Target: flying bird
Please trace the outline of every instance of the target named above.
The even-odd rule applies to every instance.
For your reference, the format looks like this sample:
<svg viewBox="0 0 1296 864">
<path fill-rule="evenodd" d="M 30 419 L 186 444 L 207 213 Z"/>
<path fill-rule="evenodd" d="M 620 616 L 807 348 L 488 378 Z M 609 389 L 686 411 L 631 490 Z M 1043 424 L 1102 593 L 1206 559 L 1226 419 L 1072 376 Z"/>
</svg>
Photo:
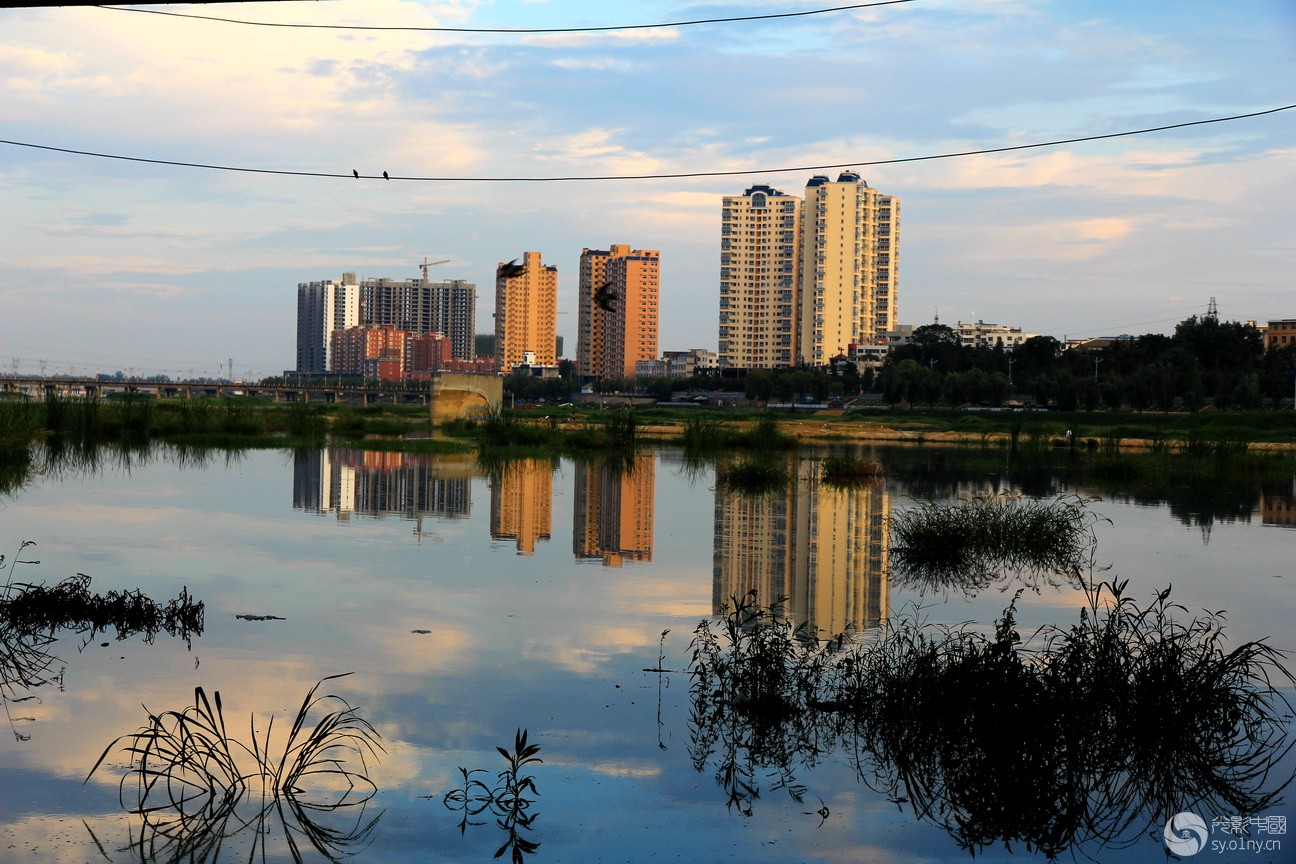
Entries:
<svg viewBox="0 0 1296 864">
<path fill-rule="evenodd" d="M 519 276 L 526 272 L 526 265 L 520 265 L 516 263 L 517 259 L 515 258 L 510 260 L 507 264 L 501 264 L 497 269 L 497 277 L 507 279 Z"/>
<path fill-rule="evenodd" d="M 385 180 L 389 180 L 390 178 L 387 171 L 383 171 L 382 173 L 383 177 Z"/>
<path fill-rule="evenodd" d="M 359 176 L 358 170 L 354 169 L 353 170 L 353 174 L 356 179 L 359 179 L 360 174 Z"/>
<path fill-rule="evenodd" d="M 593 300 L 596 305 L 605 311 L 615 311 L 617 298 L 617 294 L 612 282 L 606 282 L 594 291 Z"/>
</svg>

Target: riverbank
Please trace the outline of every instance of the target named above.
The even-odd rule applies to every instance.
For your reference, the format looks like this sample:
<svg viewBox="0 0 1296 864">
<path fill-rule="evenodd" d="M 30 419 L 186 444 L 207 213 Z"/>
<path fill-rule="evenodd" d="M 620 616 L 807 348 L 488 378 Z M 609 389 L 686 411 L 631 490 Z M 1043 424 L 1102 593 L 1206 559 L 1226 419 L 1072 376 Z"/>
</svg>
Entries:
<svg viewBox="0 0 1296 864">
<path fill-rule="evenodd" d="M 416 406 L 375 405 L 363 408 L 326 404 L 278 404 L 249 398 L 179 401 L 87 402 L 0 402 L 0 450 L 22 446 L 23 441 L 52 437 L 79 443 L 139 442 L 153 440 L 196 446 L 290 447 L 335 442 L 377 449 L 444 452 L 514 444 L 599 449 L 622 447 L 630 441 L 676 442 L 717 449 L 783 446 L 798 442 L 821 445 L 861 443 L 978 444 L 985 446 L 1079 447 L 1153 451 L 1190 446 L 1198 442 L 1226 442 L 1256 450 L 1296 451 L 1296 411 L 1201 411 L 1190 414 L 1083 412 L 1076 413 L 874 408 L 852 411 L 830 410 L 804 414 L 650 406 L 632 411 L 584 406 L 542 407 L 506 412 L 499 418 L 434 425 L 427 409 Z"/>
<path fill-rule="evenodd" d="M 1226 441 L 1257 450 L 1296 451 L 1296 413 L 1267 411 L 1247 412 L 1198 412 L 1194 414 L 1166 414 L 927 411 L 890 412 L 882 411 L 822 411 L 812 414 L 732 414 L 647 408 L 639 413 L 638 436 L 655 441 L 683 441 L 704 417 L 718 434 L 750 435 L 773 417 L 780 433 L 807 444 L 880 443 L 1014 445 L 1100 447 L 1154 451 L 1169 447 L 1184 447 L 1200 441 Z M 577 411 L 561 415 L 534 409 L 516 414 L 521 422 L 553 424 L 564 430 L 599 421 L 600 412 Z"/>
</svg>

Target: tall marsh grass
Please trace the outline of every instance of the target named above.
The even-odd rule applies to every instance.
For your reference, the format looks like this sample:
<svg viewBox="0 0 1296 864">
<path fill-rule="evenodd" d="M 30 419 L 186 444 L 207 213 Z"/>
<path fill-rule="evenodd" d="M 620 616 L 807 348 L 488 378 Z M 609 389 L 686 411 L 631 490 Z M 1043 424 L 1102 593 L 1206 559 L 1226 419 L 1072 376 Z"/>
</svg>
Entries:
<svg viewBox="0 0 1296 864">
<path fill-rule="evenodd" d="M 832 486 L 849 487 L 872 482 L 882 477 L 882 469 L 876 462 L 846 455 L 836 455 L 825 458 L 820 465 L 821 478 L 824 483 Z"/>
<path fill-rule="evenodd" d="M 768 454 L 754 455 L 718 462 L 715 467 L 715 472 L 717 488 L 724 493 L 731 493 L 753 496 L 765 495 L 782 489 L 786 489 L 790 481 L 790 475 L 785 461 L 770 457 Z"/>
<path fill-rule="evenodd" d="M 920 587 L 937 588 L 956 587 L 980 589 L 1007 573 L 1030 577 L 1070 577 L 1086 564 L 1096 543 L 1094 527 L 1099 518 L 1087 508 L 1088 500 L 1075 496 L 1061 496 L 1050 501 L 999 496 L 978 498 L 949 504 L 928 503 L 912 509 L 893 512 L 890 517 L 892 572 L 900 582 Z"/>
<path fill-rule="evenodd" d="M 965 627 L 935 628 L 913 613 L 896 617 L 870 642 L 814 641 L 750 595 L 733 605 L 719 622 L 701 621 L 691 644 L 691 755 L 699 772 L 711 767 L 731 806 L 750 814 L 765 783 L 801 801 L 808 791 L 796 774 L 836 751 L 844 752 L 866 783 L 946 830 L 973 855 L 995 846 L 1022 847 L 1048 856 L 1136 843 L 1150 825 L 1184 809 L 1252 815 L 1271 806 L 1291 779 L 1281 768 L 1292 746 L 1288 721 L 1292 708 L 1280 689 L 1295 684 L 1282 653 L 1257 640 L 1228 648 L 1221 615 L 1192 617 L 1163 590 L 1145 605 L 1132 599 L 1123 582 L 1084 586 L 1088 603 L 1070 627 L 1046 627 L 1024 642 L 1017 630 L 1014 598 L 989 637 Z"/>
<path fill-rule="evenodd" d="M 297 841 L 304 840 L 330 859 L 368 838 L 381 813 L 364 822 L 364 806 L 378 791 L 368 775 L 368 761 L 384 751 L 379 733 L 342 696 L 319 693 L 321 685 L 352 673 L 324 677 L 307 692 L 282 742 L 275 741 L 273 716 L 261 734 L 253 717 L 248 741 L 239 740 L 226 722 L 222 696 L 217 690 L 210 698 L 202 687 L 195 688 L 193 706 L 149 714 L 145 726 L 110 743 L 87 774 L 87 783 L 114 751 L 126 754 L 131 763 L 119 782 L 119 800 L 126 812 L 143 818 L 143 827 L 136 847 L 154 857 L 162 850 L 168 856 L 218 848 L 225 839 L 249 827 L 255 829 L 254 851 L 259 842 L 263 854 L 269 819 L 277 818 L 293 860 L 301 860 Z M 326 815 L 355 813 L 353 825 L 340 829 L 320 822 Z"/>
</svg>

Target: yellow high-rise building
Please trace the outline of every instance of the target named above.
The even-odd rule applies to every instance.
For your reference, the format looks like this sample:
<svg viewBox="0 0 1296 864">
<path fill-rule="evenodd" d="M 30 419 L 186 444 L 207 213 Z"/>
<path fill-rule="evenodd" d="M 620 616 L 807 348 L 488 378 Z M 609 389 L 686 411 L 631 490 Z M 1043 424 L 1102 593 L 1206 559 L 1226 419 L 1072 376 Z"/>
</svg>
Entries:
<svg viewBox="0 0 1296 864">
<path fill-rule="evenodd" d="M 655 453 L 638 453 L 625 464 L 609 461 L 590 463 L 576 461 L 574 468 L 573 552 L 577 559 L 601 559 L 605 567 L 621 567 L 625 561 L 652 561 L 654 515 Z"/>
<path fill-rule="evenodd" d="M 582 249 L 579 269 L 577 370 L 580 375 L 589 378 L 634 378 L 636 361 L 658 359 L 658 309 L 660 290 L 660 252 L 656 250 L 632 250 L 628 244 L 614 244 L 607 250 Z"/>
<path fill-rule="evenodd" d="M 814 366 L 829 364 L 835 356 L 849 354 L 852 346 L 868 344 L 895 324 L 899 235 L 899 200 L 872 188 L 854 172 L 842 172 L 835 182 L 820 174 L 807 182 L 801 248 L 799 361 Z"/>
<path fill-rule="evenodd" d="M 490 532 L 493 540 L 515 540 L 517 554 L 527 556 L 534 554 L 536 541 L 549 540 L 551 535 L 554 467 L 552 461 L 541 459 L 508 460 L 498 476 L 491 480 L 491 519 Z"/>
<path fill-rule="evenodd" d="M 718 356 L 721 367 L 762 368 L 788 367 L 796 364 L 799 309 L 796 300 L 796 282 L 799 270 L 802 200 L 765 185 L 755 185 L 739 196 L 724 196 L 722 209 L 719 332 Z"/>
<path fill-rule="evenodd" d="M 861 631 L 878 626 L 888 613 L 888 540 L 886 520 L 891 502 L 884 486 L 833 487 L 821 482 L 818 460 L 792 458 L 793 478 L 787 489 L 757 498 L 717 491 L 715 509 L 713 611 L 719 615 L 725 604 L 755 588 L 759 605 L 767 606 L 784 597 L 787 619 L 806 626 L 808 634 L 825 640 L 843 632 Z"/>
<path fill-rule="evenodd" d="M 769 368 L 829 364 L 837 354 L 851 354 L 851 347 L 869 344 L 896 324 L 899 200 L 879 193 L 853 172 L 843 172 L 835 182 L 820 174 L 808 180 L 805 201 L 764 185 L 752 186 L 740 196 L 724 196 L 722 212 L 719 329 L 719 364 L 726 367 Z"/>
<path fill-rule="evenodd" d="M 557 267 L 542 265 L 540 252 L 524 252 L 521 273 L 507 277 L 497 267 L 495 326 L 497 364 L 501 371 L 507 372 L 523 361 L 524 352 L 534 352 L 536 365 L 556 366 Z"/>
</svg>

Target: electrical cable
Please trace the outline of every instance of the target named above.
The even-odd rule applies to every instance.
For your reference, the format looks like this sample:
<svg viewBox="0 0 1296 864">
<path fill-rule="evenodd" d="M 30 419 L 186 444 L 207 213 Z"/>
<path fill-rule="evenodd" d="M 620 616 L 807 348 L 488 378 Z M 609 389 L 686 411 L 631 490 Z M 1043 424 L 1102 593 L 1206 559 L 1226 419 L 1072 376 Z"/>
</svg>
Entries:
<svg viewBox="0 0 1296 864">
<path fill-rule="evenodd" d="M 711 24 L 734 23 L 803 17 L 914 2 L 916 0 L 879 0 L 875 2 L 830 7 L 794 12 L 687 20 L 683 21 L 640 24 L 579 27 L 529 28 L 487 28 L 314 24 L 265 22 L 167 11 L 155 9 L 101 5 L 96 8 L 114 11 L 133 12 L 251 26 L 287 28 L 366 31 L 434 32 L 481 34 L 510 34 L 514 35 L 603 32 L 671 28 Z"/>
<path fill-rule="evenodd" d="M 1163 131 L 1234 121 L 1268 115 L 1296 108 L 1296 103 L 1259 111 L 1147 128 L 1034 143 L 920 156 L 819 165 L 741 170 L 610 175 L 522 176 L 396 176 L 384 171 L 378 174 L 361 174 L 356 171 L 336 172 L 315 172 L 243 167 L 158 159 L 103 153 L 0 138 L 0 144 L 75 155 L 140 163 L 266 175 L 354 180 L 358 179 L 411 182 L 463 182 L 482 183 L 505 182 L 530 183 L 687 179 L 797 173 L 909 163 L 1002 153 L 1133 136 Z"/>
</svg>

